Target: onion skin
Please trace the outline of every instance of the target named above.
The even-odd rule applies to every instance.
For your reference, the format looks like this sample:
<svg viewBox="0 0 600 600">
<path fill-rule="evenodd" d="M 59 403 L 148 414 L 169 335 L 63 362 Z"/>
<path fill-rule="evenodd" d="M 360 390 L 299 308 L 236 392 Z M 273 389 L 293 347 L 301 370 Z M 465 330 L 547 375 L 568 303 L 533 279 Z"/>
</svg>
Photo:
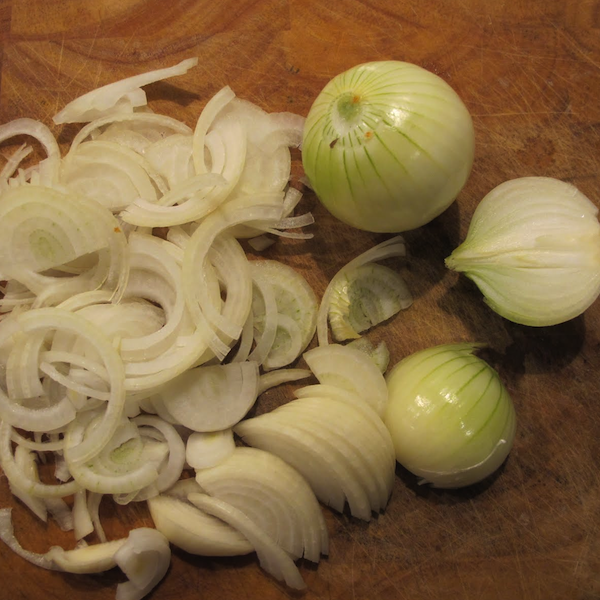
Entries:
<svg viewBox="0 0 600 600">
<path fill-rule="evenodd" d="M 393 440 L 397 461 L 414 474 L 424 479 L 420 483 L 430 483 L 437 488 L 456 488 L 468 486 L 483 480 L 497 470 L 507 457 L 512 447 L 516 429 L 516 418 L 512 399 L 496 373 L 486 362 L 473 354 L 478 345 L 465 343 L 437 346 L 413 354 L 400 361 L 388 374 L 389 401 L 383 418 Z"/>
<path fill-rule="evenodd" d="M 455 91 L 440 77 L 416 65 L 398 61 L 377 61 L 359 65 L 333 78 L 324 88 L 311 107 L 305 123 L 302 148 L 305 173 L 322 204 L 338 219 L 356 228 L 374 232 L 400 232 L 415 229 L 429 222 L 450 206 L 468 179 L 474 159 L 474 128 L 469 112 Z"/>
</svg>

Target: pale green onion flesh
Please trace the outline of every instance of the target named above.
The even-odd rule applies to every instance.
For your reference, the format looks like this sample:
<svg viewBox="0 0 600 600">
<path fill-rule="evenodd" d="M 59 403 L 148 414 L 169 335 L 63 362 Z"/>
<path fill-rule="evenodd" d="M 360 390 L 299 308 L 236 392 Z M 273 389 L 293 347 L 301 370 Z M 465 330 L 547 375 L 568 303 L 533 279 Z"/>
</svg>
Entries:
<svg viewBox="0 0 600 600">
<path fill-rule="evenodd" d="M 317 315 L 316 325 L 319 345 L 325 345 L 329 343 L 328 328 L 328 321 L 332 316 L 332 307 L 335 302 L 339 302 L 339 296 L 347 294 L 344 282 L 350 283 L 348 279 L 348 273 L 356 273 L 362 268 L 373 264 L 385 259 L 405 256 L 406 250 L 404 239 L 400 236 L 395 236 L 371 248 L 355 257 L 341 268 L 330 281 L 322 297 Z M 399 310 L 403 307 L 407 308 L 412 302 L 412 297 L 401 277 L 397 275 L 395 288 L 396 292 L 392 293 L 390 301 L 396 304 Z M 339 334 L 342 330 L 345 334 L 340 336 L 346 339 L 352 337 L 356 338 L 359 334 L 353 330 L 351 325 L 347 323 L 349 305 L 340 316 L 337 325 L 335 315 L 333 325 Z M 376 316 L 374 320 L 379 320 Z"/>
<path fill-rule="evenodd" d="M 402 277 L 391 268 L 375 263 L 371 263 L 343 272 L 340 276 L 335 278 L 329 309 L 329 322 L 334 340 L 339 342 L 359 338 L 361 333 L 392 317 L 412 304 L 412 297 Z"/>
</svg>

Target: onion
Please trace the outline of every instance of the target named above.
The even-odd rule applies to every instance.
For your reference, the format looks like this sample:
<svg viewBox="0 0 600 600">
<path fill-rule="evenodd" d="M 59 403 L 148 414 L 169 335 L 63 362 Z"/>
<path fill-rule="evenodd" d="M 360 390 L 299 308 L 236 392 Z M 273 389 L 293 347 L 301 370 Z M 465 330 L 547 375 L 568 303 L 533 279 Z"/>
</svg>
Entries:
<svg viewBox="0 0 600 600">
<path fill-rule="evenodd" d="M 212 496 L 225 501 L 239 509 L 295 558 L 303 557 L 314 562 L 319 562 L 321 554 L 328 554 L 328 536 L 323 514 L 313 493 L 305 479 L 294 469 L 273 454 L 254 448 L 237 447 L 231 455 L 214 467 L 197 471 L 196 480 L 203 490 Z"/>
<path fill-rule="evenodd" d="M 43 162 L 38 164 L 38 171 L 40 175 L 38 183 L 51 186 L 56 185 L 59 179 L 60 159 L 60 150 L 57 142 L 54 136 L 48 127 L 41 122 L 28 118 L 19 118 L 0 126 L 0 143 L 18 135 L 28 135 L 33 137 L 39 141 L 47 154 L 47 158 Z M 3 175 L 9 178 L 12 174 L 9 170 Z M 24 158 L 22 154 L 18 159 Z"/>
<path fill-rule="evenodd" d="M 151 71 L 115 82 L 98 88 L 79 97 L 68 104 L 58 113 L 53 118 L 54 123 L 58 124 L 78 122 L 88 122 L 114 112 L 133 112 L 134 108 L 146 105 L 146 93 L 140 88 L 148 84 L 178 75 L 184 74 L 198 63 L 198 58 L 189 58 L 171 67 Z"/>
<path fill-rule="evenodd" d="M 316 376 L 320 383 L 333 385 L 352 393 L 364 399 L 379 415 L 383 414 L 388 401 L 388 391 L 385 380 L 379 368 L 367 354 L 349 346 L 344 346 L 337 344 L 332 344 L 313 348 L 304 354 L 304 358 L 311 370 Z"/>
<path fill-rule="evenodd" d="M 84 488 L 75 494 L 72 512 L 73 518 L 73 525 L 75 537 L 78 541 L 84 538 L 94 531 L 94 527 L 88 505 L 86 496 L 87 492 Z"/>
<path fill-rule="evenodd" d="M 186 479 L 180 481 L 167 492 L 148 500 L 148 506 L 156 528 L 173 544 L 191 554 L 206 556 L 231 556 L 244 555 L 253 552 L 254 548 L 246 538 L 234 528 L 223 521 L 200 510 L 188 502 L 187 497 L 189 493 L 202 493 L 201 489 L 194 479 Z"/>
<path fill-rule="evenodd" d="M 386 506 L 394 481 L 394 450 L 390 436 L 381 419 L 363 399 L 341 388 L 336 388 L 342 398 L 333 394 L 313 394 L 309 391 L 301 397 L 260 416 L 244 420 L 234 427 L 234 431 L 249 445 L 274 453 L 299 471 L 310 484 L 315 494 L 320 501 L 341 513 L 347 500 L 352 515 L 366 521 L 370 520 L 372 512 L 380 511 Z"/>
<path fill-rule="evenodd" d="M 329 321 L 333 336 L 336 341 L 359 338 L 361 333 L 390 318 L 412 304 L 412 296 L 400 274 L 388 267 L 374 263 L 346 270 L 335 280 L 329 310 Z"/>
<path fill-rule="evenodd" d="M 329 283 L 322 297 L 317 317 L 317 329 L 318 341 L 321 346 L 328 344 L 328 333 L 327 328 L 328 318 L 333 317 L 335 327 L 335 317 L 332 313 L 332 307 L 336 298 L 343 290 L 343 283 L 349 273 L 356 273 L 364 266 L 391 257 L 405 256 L 406 252 L 404 240 L 401 236 L 395 236 L 371 248 L 357 256 L 344 265 L 335 275 Z M 413 302 L 410 294 L 403 282 L 397 281 L 396 288 L 397 307 L 407 307 Z"/>
<path fill-rule="evenodd" d="M 383 374 L 387 371 L 390 359 L 390 355 L 389 350 L 385 341 L 381 341 L 376 347 L 367 337 L 363 337 L 352 340 L 348 343 L 348 347 L 358 350 L 367 354 Z"/>
<path fill-rule="evenodd" d="M 195 470 L 213 467 L 223 461 L 234 452 L 236 447 L 233 433 L 231 429 L 211 432 L 192 432 L 187 440 L 185 448 L 185 456 L 187 464 Z"/>
<path fill-rule="evenodd" d="M 359 229 L 380 232 L 399 232 L 414 229 L 427 223 L 444 211 L 454 200 L 464 185 L 470 173 L 474 156 L 474 130 L 469 112 L 454 90 L 441 78 L 418 66 L 397 61 L 382 61 L 361 64 L 337 76 L 326 85 L 313 104 L 306 119 L 302 148 L 304 169 L 312 187 L 323 204 L 338 219 Z"/>
<path fill-rule="evenodd" d="M 157 395 L 161 397 L 168 412 L 187 428 L 200 432 L 210 432 L 223 430 L 231 427 L 241 420 L 255 403 L 258 393 L 258 366 L 254 361 L 228 364 L 204 366 L 189 370 L 166 384 Z"/>
<path fill-rule="evenodd" d="M 531 326 L 549 326 L 567 321 L 583 313 L 600 295 L 600 226 L 597 207 L 571 184 L 547 177 L 525 177 L 503 183 L 487 194 L 476 208 L 465 241 L 445 260 L 448 268 L 461 272 L 474 281 L 483 294 L 487 304 L 500 315 L 514 322 Z"/>
<path fill-rule="evenodd" d="M 62 182 L 72 191 L 95 200 L 113 211 L 121 210 L 140 197 L 150 200 L 156 201 L 159 192 L 163 194 L 167 192 L 167 187 L 162 178 L 153 168 L 151 164 L 136 152 L 123 145 L 111 141 L 95 140 L 83 143 L 63 161 L 62 172 Z"/>
<path fill-rule="evenodd" d="M 114 557 L 115 562 L 128 578 L 128 582 L 117 584 L 116 600 L 140 600 L 151 592 L 166 575 L 170 564 L 171 552 L 168 541 L 164 535 L 155 529 L 140 527 L 131 531 L 125 543 L 115 552 Z"/>
<path fill-rule="evenodd" d="M 263 260 L 250 262 L 250 269 L 256 292 L 252 303 L 256 345 L 251 357 L 256 357 L 266 370 L 276 369 L 287 365 L 297 359 L 313 338 L 316 329 L 317 309 L 317 299 L 314 292 L 302 275 L 290 267 L 278 261 L 270 260 Z"/>
<path fill-rule="evenodd" d="M 389 401 L 383 418 L 393 438 L 397 461 L 414 474 L 422 478 L 422 482 L 441 488 L 457 488 L 477 483 L 493 473 L 507 457 L 514 441 L 516 425 L 515 411 L 510 395 L 496 373 L 485 361 L 474 355 L 476 345 L 466 343 L 432 347 L 409 356 L 397 364 L 388 375 Z"/>
<path fill-rule="evenodd" d="M 297 567 L 289 555 L 267 534 L 241 511 L 228 503 L 204 494 L 193 493 L 189 495 L 189 500 L 196 506 L 209 514 L 217 517 L 239 530 L 253 546 L 258 555 L 261 566 L 276 579 L 284 581 L 291 588 L 300 590 L 305 589 L 306 585 Z"/>
</svg>

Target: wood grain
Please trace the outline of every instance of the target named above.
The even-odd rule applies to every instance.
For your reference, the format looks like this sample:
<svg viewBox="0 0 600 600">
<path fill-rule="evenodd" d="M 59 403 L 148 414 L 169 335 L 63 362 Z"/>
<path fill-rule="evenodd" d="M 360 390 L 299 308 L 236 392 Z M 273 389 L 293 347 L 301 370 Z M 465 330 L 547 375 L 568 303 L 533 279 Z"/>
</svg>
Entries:
<svg viewBox="0 0 600 600">
<path fill-rule="evenodd" d="M 445 270 L 442 261 L 463 238 L 476 203 L 494 186 L 507 179 L 527 175 L 547 175 L 573 182 L 600 207 L 600 3 L 595 0 L 536 0 L 505 2 L 478 0 L 263 0 L 214 1 L 202 0 L 3 0 L 0 5 L 1 122 L 28 115 L 51 126 L 65 148 L 76 127 L 53 127 L 50 117 L 71 99 L 101 84 L 198 55 L 200 66 L 183 77 L 149 87 L 150 106 L 193 125 L 208 98 L 224 85 L 270 111 L 290 110 L 305 115 L 317 93 L 333 75 L 362 61 L 393 58 L 416 63 L 439 74 L 455 88 L 472 112 L 476 129 L 476 160 L 471 178 L 454 205 L 431 224 L 406 235 L 410 256 L 400 267 L 415 297 L 414 306 L 372 334 L 387 341 L 394 360 L 433 344 L 464 340 L 484 341 L 490 345 L 489 359 L 498 368 L 514 399 L 519 421 L 516 444 L 505 466 L 489 481 L 466 491 L 442 492 L 416 486 L 415 479 L 398 467 L 394 494 L 386 511 L 368 525 L 324 509 L 331 537 L 331 555 L 318 566 L 300 565 L 308 586 L 305 600 L 458 600 L 587 600 L 600 599 L 600 302 L 596 302 L 582 317 L 553 328 L 531 329 L 508 323 L 485 307 L 477 290 L 465 279 Z M 269 600 L 300 597 L 262 573 L 254 556 L 234 559 L 204 559 L 175 551 L 170 572 L 153 596 L 162 599 L 259 598 Z M 305 243 L 282 241 L 264 254 L 298 267 L 320 295 L 329 279 L 347 260 L 387 236 L 359 233 L 338 223 L 307 193 L 303 202 L 316 215 L 315 240 Z M 117 570 L 101 576 L 64 575 L 34 568 L 0 545 L 0 599 L 113 599 L 116 583 L 124 578 Z M 10 497 L 4 477 L 0 481 L 0 506 L 14 506 L 16 533 L 28 549 L 44 552 L 50 544 L 74 545 L 70 535 L 40 523 Z M 124 535 L 130 527 L 151 522 L 143 505 L 115 510 L 107 499 L 101 508 L 110 537 Z M 267 410 L 291 397 L 289 386 L 265 394 L 256 410 Z"/>
</svg>

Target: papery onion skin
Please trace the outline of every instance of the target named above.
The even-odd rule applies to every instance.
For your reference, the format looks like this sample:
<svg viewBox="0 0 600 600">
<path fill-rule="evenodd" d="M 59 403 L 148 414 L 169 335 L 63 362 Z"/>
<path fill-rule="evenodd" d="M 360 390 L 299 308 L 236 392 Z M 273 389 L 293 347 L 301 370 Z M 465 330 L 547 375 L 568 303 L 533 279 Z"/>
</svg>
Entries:
<svg viewBox="0 0 600 600">
<path fill-rule="evenodd" d="M 313 189 L 324 206 L 339 220 L 356 228 L 376 232 L 400 232 L 415 229 L 427 223 L 440 214 L 453 202 L 470 175 L 474 157 L 474 128 L 468 109 L 453 89 L 440 77 L 416 65 L 398 61 L 377 61 L 358 65 L 332 79 L 324 88 L 311 107 L 305 123 L 302 149 L 303 167 Z"/>
<path fill-rule="evenodd" d="M 441 488 L 455 488 L 464 487 L 481 481 L 496 471 L 508 456 L 514 441 L 516 429 L 516 415 L 511 397 L 494 369 L 473 353 L 478 345 L 465 343 L 436 346 L 415 353 L 398 362 L 387 376 L 389 399 L 384 416 L 384 421 L 392 437 L 398 462 L 415 475 L 423 478 L 422 482 Z"/>
<path fill-rule="evenodd" d="M 494 311 L 512 322 L 533 327 L 550 326 L 563 323 L 582 314 L 600 295 L 600 226 L 597 207 L 573 185 L 550 177 L 523 177 L 504 182 L 496 187 L 483 198 L 474 212 L 465 241 L 446 259 L 446 267 L 463 273 L 476 284 L 484 296 L 486 302 Z"/>
</svg>

